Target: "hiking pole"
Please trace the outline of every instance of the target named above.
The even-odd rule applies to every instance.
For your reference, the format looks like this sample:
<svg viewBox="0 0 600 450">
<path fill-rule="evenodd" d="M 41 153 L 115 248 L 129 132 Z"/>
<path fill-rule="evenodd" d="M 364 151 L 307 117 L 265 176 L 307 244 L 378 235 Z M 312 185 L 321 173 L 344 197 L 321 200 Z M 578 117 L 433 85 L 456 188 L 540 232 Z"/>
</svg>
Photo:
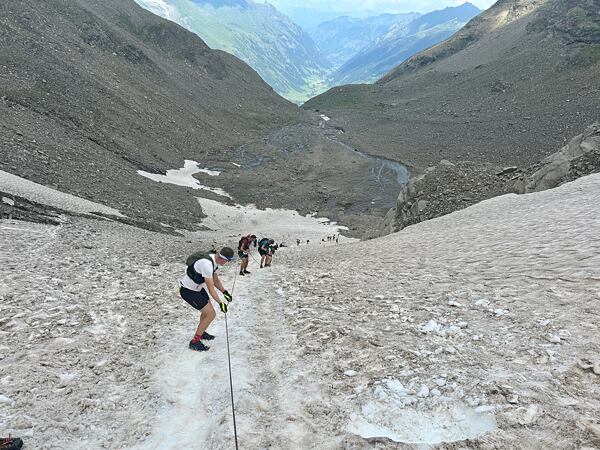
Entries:
<svg viewBox="0 0 600 450">
<path fill-rule="evenodd" d="M 239 450 L 238 442 L 236 421 L 235 412 L 234 398 L 233 391 L 232 374 L 231 363 L 230 349 L 228 327 L 227 314 L 225 314 L 226 332 L 227 342 L 228 362 L 229 374 L 230 390 L 231 396 L 232 412 L 234 432 L 235 444 L 236 450 Z"/>
<path fill-rule="evenodd" d="M 227 313 L 225 315 L 226 333 L 227 351 L 228 361 L 229 377 L 231 398 L 232 412 L 234 432 L 235 444 L 236 450 L 239 450 L 238 442 L 236 421 L 235 412 L 234 398 L 233 391 L 232 374 L 231 363 L 230 348 L 228 328 Z M 235 272 L 233 285 L 231 295 L 233 295 L 235 287 L 235 283 L 237 278 L 237 269 Z"/>
<path fill-rule="evenodd" d="M 250 253 L 250 255 L 255 262 L 260 265 L 259 261 Z"/>
</svg>

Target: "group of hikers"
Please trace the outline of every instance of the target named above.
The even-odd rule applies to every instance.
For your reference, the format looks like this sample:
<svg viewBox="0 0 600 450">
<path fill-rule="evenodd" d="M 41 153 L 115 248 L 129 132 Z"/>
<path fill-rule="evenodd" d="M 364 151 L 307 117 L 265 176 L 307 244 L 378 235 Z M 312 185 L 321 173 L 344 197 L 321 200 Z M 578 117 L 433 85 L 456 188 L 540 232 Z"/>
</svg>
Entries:
<svg viewBox="0 0 600 450">
<path fill-rule="evenodd" d="M 334 235 L 336 234 L 332 235 L 329 235 L 321 239 L 321 242 L 334 242 L 339 243 L 340 234 Z M 298 247 L 301 243 L 301 241 L 300 239 L 296 239 L 296 243 Z M 307 239 L 306 244 L 310 244 L 310 240 L 308 240 Z"/>
<path fill-rule="evenodd" d="M 186 271 L 179 283 L 180 287 L 180 296 L 191 306 L 200 312 L 200 320 L 194 336 L 189 344 L 189 349 L 197 351 L 205 351 L 210 348 L 203 342 L 213 340 L 215 337 L 206 331 L 208 327 L 216 317 L 216 313 L 210 301 L 211 297 L 218 304 L 221 311 L 226 314 L 228 310 L 228 304 L 233 300 L 233 296 L 224 287 L 218 275 L 219 266 L 223 266 L 234 260 L 235 254 L 233 249 L 229 247 L 223 247 L 220 251 L 198 252 L 189 256 L 186 261 Z M 279 247 L 273 239 L 264 237 L 259 242 L 255 234 L 241 237 L 238 244 L 238 255 L 241 261 L 239 275 L 244 276 L 251 273 L 247 270 L 252 247 L 256 248 L 261 256 L 260 268 L 271 267 L 274 253 Z M 222 293 L 223 299 L 220 298 L 218 291 Z"/>
</svg>

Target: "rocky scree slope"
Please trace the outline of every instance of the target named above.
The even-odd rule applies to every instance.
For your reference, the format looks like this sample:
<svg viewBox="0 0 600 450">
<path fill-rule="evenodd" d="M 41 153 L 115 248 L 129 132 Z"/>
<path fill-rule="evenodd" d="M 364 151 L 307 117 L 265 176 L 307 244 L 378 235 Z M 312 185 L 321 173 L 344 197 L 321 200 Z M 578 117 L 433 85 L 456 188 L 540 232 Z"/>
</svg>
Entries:
<svg viewBox="0 0 600 450">
<path fill-rule="evenodd" d="M 550 189 L 584 176 L 600 172 L 600 123 L 597 122 L 585 129 L 583 133 L 575 137 L 562 149 L 539 162 L 528 167 L 503 167 L 492 164 L 482 164 L 463 162 L 455 163 L 445 160 L 427 169 L 423 175 L 413 178 L 401 190 L 396 204 L 377 225 L 366 233 L 365 237 L 376 237 L 399 231 L 407 226 L 447 214 L 493 197 L 509 193 L 522 194 Z"/>
<path fill-rule="evenodd" d="M 201 215 L 193 190 L 157 183 L 137 175 L 137 170 L 158 173 L 183 166 L 184 159 L 193 159 L 203 164 L 217 164 L 225 150 L 236 147 L 282 126 L 305 120 L 298 108 L 280 97 L 246 64 L 223 52 L 211 50 L 195 35 L 142 9 L 131 0 L 109 0 L 101 2 L 86 0 L 66 1 L 21 0 L 0 3 L 0 169 L 115 208 L 130 217 L 139 218 L 139 223 L 166 223 L 179 228 L 194 228 Z"/>
<path fill-rule="evenodd" d="M 360 149 L 401 161 L 421 170 L 443 159 L 524 166 L 532 164 L 553 152 L 579 131 L 597 119 L 600 106 L 600 2 L 596 0 L 502 0 L 472 20 L 452 38 L 411 58 L 373 85 L 339 86 L 307 102 L 303 107 L 320 111 L 332 117 L 331 124 L 344 130 L 343 141 Z"/>
</svg>

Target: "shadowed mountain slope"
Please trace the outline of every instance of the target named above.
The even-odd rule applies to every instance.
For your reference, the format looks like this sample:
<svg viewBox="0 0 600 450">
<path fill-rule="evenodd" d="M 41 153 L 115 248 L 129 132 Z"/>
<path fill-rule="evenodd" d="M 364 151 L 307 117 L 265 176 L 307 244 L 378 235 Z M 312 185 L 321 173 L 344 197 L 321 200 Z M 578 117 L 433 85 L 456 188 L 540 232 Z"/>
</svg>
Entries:
<svg viewBox="0 0 600 450">
<path fill-rule="evenodd" d="M 227 150 L 248 142 L 285 125 L 304 120 L 298 108 L 277 95 L 250 67 L 227 53 L 211 50 L 195 35 L 142 9 L 131 0 L 108 0 L 101 2 L 89 0 L 19 0 L 0 3 L 0 169 L 118 209 L 128 216 L 155 223 L 162 222 L 178 227 L 194 227 L 201 212 L 195 197 L 180 187 L 151 181 L 138 175 L 137 170 L 156 172 L 182 167 L 185 159 L 193 159 L 203 164 L 219 158 Z"/>
<path fill-rule="evenodd" d="M 385 76 L 375 85 L 339 86 L 307 102 L 304 108 L 320 110 L 333 118 L 331 123 L 345 130 L 343 141 L 371 153 L 402 161 L 420 169 L 444 159 L 527 165 L 553 152 L 580 130 L 597 119 L 600 111 L 600 0 L 501 0 L 469 23 L 451 38 L 411 58 Z"/>
</svg>

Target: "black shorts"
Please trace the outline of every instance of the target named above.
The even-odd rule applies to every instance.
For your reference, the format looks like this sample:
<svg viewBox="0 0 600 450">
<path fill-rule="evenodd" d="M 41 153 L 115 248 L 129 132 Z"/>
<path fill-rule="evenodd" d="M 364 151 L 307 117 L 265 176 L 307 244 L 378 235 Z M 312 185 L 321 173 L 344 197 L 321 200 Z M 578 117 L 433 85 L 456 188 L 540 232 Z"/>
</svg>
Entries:
<svg viewBox="0 0 600 450">
<path fill-rule="evenodd" d="M 269 253 L 265 250 L 263 250 L 259 248 L 258 251 L 258 252 L 261 256 L 265 256 Z"/>
<path fill-rule="evenodd" d="M 238 256 L 241 258 L 248 258 L 248 253 L 244 251 L 240 251 L 242 250 L 238 251 Z"/>
<path fill-rule="evenodd" d="M 184 287 L 180 287 L 180 294 L 183 299 L 190 305 L 197 310 L 201 310 L 208 304 L 209 300 L 209 296 L 205 289 L 203 289 L 200 291 L 195 291 L 188 289 Z"/>
</svg>

